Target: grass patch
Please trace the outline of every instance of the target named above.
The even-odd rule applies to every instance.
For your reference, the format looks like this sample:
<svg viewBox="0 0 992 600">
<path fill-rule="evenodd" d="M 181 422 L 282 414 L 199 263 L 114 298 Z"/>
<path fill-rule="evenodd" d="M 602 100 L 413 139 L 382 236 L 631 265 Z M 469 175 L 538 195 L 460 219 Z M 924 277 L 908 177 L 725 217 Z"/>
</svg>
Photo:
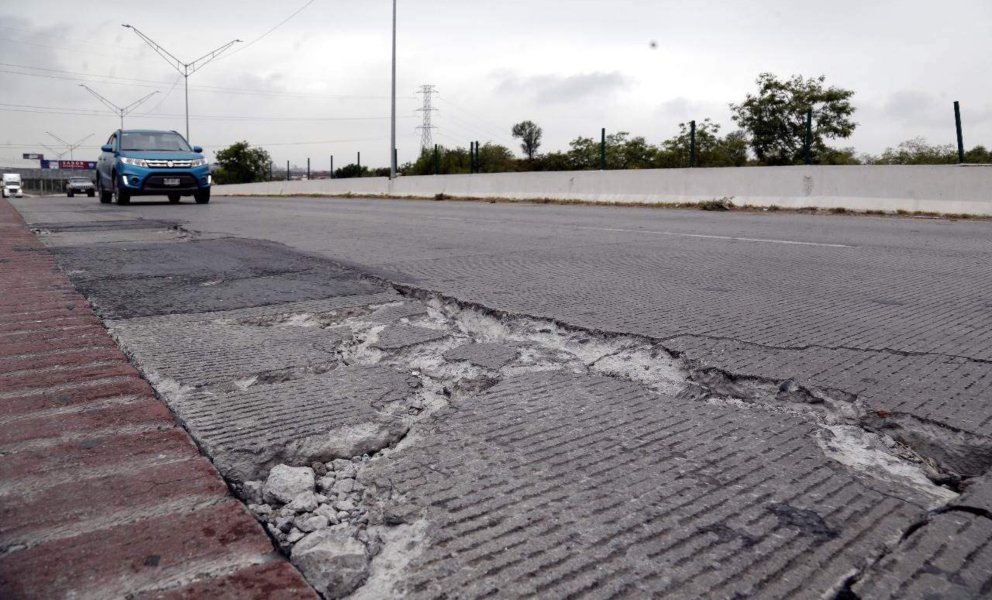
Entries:
<svg viewBox="0 0 992 600">
<path fill-rule="evenodd" d="M 728 211 L 732 210 L 736 207 L 729 198 L 720 198 L 722 199 L 717 199 L 700 202 L 697 206 L 700 210 L 707 211 Z"/>
<path fill-rule="evenodd" d="M 833 214 L 848 214 L 849 210 L 843 207 L 834 207 L 829 209 L 829 212 Z"/>
</svg>

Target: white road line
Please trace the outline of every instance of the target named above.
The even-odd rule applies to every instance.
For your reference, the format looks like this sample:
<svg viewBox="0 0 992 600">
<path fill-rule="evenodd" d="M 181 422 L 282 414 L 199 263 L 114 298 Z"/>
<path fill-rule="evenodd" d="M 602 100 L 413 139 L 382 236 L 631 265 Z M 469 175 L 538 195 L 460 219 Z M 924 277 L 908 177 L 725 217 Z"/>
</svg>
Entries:
<svg viewBox="0 0 992 600">
<path fill-rule="evenodd" d="M 574 226 L 580 229 L 587 229 L 617 232 L 650 234 L 679 237 L 699 238 L 761 243 L 770 243 L 790 245 L 796 245 L 820 247 L 843 248 L 853 248 L 854 246 L 842 244 L 807 242 L 787 240 L 756 238 L 725 236 L 671 232 L 665 231 L 642 230 L 609 228 L 605 228 L 581 226 Z"/>
<path fill-rule="evenodd" d="M 644 234 L 707 239 L 713 239 L 757 243 L 771 243 L 776 244 L 836 248 L 855 248 L 856 246 L 842 244 L 807 242 L 788 240 L 726 236 L 699 234 L 694 234 L 664 231 L 599 227 L 559 224 L 551 225 L 557 227 L 612 232 Z M 464 221 L 478 221 L 505 224 L 509 224 L 507 221 L 466 217 L 432 217 L 437 220 Z"/>
</svg>

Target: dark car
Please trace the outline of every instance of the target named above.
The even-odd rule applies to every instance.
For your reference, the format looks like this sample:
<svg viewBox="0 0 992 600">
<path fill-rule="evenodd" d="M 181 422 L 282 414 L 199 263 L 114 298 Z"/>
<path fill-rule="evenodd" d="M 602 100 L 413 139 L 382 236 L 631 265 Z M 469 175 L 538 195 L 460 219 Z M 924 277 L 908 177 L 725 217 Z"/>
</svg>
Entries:
<svg viewBox="0 0 992 600">
<path fill-rule="evenodd" d="M 210 168 L 199 146 L 191 147 L 181 135 L 174 131 L 144 130 L 117 130 L 103 147 L 97 167 L 97 187 L 102 204 L 115 200 L 119 204 L 127 204 L 133 196 L 154 195 L 167 196 L 170 202 L 179 202 L 182 196 L 193 196 L 197 204 L 207 204 L 210 199 L 211 179 Z"/>
<path fill-rule="evenodd" d="M 65 189 L 68 197 L 74 197 L 75 193 L 85 194 L 90 197 L 95 197 L 95 187 L 93 183 L 90 179 L 81 177 L 73 177 L 75 178 L 70 178 L 66 184 Z"/>
</svg>

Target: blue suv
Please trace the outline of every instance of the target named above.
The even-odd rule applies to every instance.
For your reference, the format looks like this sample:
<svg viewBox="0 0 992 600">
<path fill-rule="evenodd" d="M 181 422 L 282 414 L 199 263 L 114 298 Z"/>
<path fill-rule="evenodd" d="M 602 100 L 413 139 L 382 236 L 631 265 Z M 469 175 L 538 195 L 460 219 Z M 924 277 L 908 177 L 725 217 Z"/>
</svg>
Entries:
<svg viewBox="0 0 992 600">
<path fill-rule="evenodd" d="M 128 204 L 132 196 L 149 195 L 166 195 L 171 203 L 178 203 L 183 196 L 193 196 L 198 204 L 207 204 L 210 199 L 211 178 L 209 165 L 202 155 L 202 148 L 198 146 L 193 147 L 176 131 L 139 130 L 117 130 L 103 147 L 97 166 L 97 190 L 101 203 L 107 204 L 114 200 L 119 204 Z"/>
</svg>

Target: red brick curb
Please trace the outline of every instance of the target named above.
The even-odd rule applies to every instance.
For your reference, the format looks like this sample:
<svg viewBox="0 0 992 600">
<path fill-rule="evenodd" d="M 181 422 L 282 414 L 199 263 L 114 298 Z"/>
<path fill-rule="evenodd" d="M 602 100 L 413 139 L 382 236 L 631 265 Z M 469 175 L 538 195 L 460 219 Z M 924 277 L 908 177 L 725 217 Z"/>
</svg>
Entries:
<svg viewBox="0 0 992 600">
<path fill-rule="evenodd" d="M 8 202 L 0 198 L 0 598 L 188 598 L 289 599 L 318 597 L 297 571 L 276 553 L 269 538 L 243 505 L 233 497 L 212 464 L 204 458 L 105 331 L 83 297 L 76 292 L 51 255 Z"/>
</svg>

